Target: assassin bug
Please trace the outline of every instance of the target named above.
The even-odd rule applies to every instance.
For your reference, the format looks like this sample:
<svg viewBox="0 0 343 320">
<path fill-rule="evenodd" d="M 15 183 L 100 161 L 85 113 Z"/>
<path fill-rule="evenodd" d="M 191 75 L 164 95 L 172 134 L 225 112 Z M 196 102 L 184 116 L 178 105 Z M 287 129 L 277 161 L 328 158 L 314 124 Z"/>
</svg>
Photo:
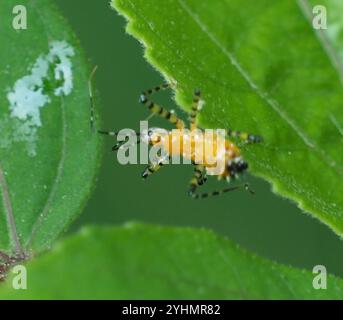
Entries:
<svg viewBox="0 0 343 320">
<path fill-rule="evenodd" d="M 206 170 L 211 166 L 205 162 L 199 163 L 196 162 L 197 147 L 192 140 L 195 132 L 203 132 L 205 131 L 197 126 L 198 115 L 202 105 L 201 94 L 200 90 L 195 89 L 193 98 L 192 109 L 189 115 L 189 131 L 183 121 L 176 114 L 153 102 L 149 97 L 154 93 L 173 87 L 173 84 L 166 83 L 143 92 L 139 98 L 139 102 L 148 108 L 153 115 L 158 115 L 177 127 L 179 133 L 176 137 L 172 135 L 172 131 L 167 131 L 160 128 L 152 128 L 137 134 L 137 143 L 143 142 L 151 146 L 155 146 L 162 145 L 167 152 L 168 157 L 179 155 L 189 159 L 194 167 L 194 175 L 190 182 L 188 193 L 191 198 L 198 199 L 218 195 L 238 189 L 243 188 L 253 194 L 254 192 L 247 183 L 228 187 L 217 191 L 201 193 L 197 192 L 198 187 L 204 184 L 207 180 Z M 248 169 L 248 163 L 243 159 L 239 147 L 228 138 L 236 138 L 247 144 L 253 144 L 262 142 L 262 138 L 259 136 L 229 129 L 225 130 L 226 135 L 225 146 L 225 169 L 222 173 L 218 175 L 218 179 L 225 179 L 229 182 L 236 179 Z M 142 174 L 142 178 L 146 179 L 150 176 L 158 171 L 163 167 L 165 159 L 161 158 L 157 162 L 149 164 Z M 90 118 L 90 125 L 94 129 L 94 109 L 92 87 L 92 79 L 96 71 L 96 67 L 92 73 L 89 80 L 89 91 L 91 111 Z M 179 149 L 176 155 L 172 146 L 176 138 L 179 146 L 183 140 L 191 140 L 191 149 L 185 150 Z M 96 130 L 100 134 L 118 137 L 118 132 Z M 115 152 L 125 145 L 126 141 L 121 141 L 112 148 Z M 215 146 L 212 145 L 212 150 L 218 153 Z M 215 143 L 212 141 L 206 141 L 208 143 Z M 205 142 L 206 136 L 202 141 Z"/>
</svg>

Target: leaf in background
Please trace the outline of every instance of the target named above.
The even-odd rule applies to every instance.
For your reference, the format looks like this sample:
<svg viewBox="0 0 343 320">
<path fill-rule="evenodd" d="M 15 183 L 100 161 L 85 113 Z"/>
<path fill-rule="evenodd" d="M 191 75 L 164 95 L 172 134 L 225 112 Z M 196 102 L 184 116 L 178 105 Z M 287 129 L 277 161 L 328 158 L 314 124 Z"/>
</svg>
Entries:
<svg viewBox="0 0 343 320">
<path fill-rule="evenodd" d="M 15 30 L 12 26 L 12 20 L 15 16 L 12 11 L 19 1 L 8 0 L 0 2 L 0 41 L 1 45 L 0 56 L 0 180 L 0 251 L 8 254 L 36 252 L 48 248 L 56 237 L 62 232 L 79 213 L 91 190 L 99 158 L 99 140 L 89 131 L 89 107 L 87 85 L 89 73 L 84 55 L 73 33 L 51 2 L 43 0 L 25 2 L 27 13 L 27 30 Z"/>
<path fill-rule="evenodd" d="M 341 299 L 343 292 L 343 281 L 330 275 L 327 279 L 327 290 L 315 290 L 312 285 L 314 276 L 311 272 L 288 267 L 268 261 L 242 250 L 226 239 L 208 231 L 185 228 L 156 227 L 145 225 L 130 224 L 125 227 L 97 227 L 87 228 L 60 243 L 50 252 L 27 264 L 27 290 L 13 290 L 11 278 L 0 290 L 0 299 Z"/>
<path fill-rule="evenodd" d="M 331 227 L 339 235 L 343 235 L 343 155 L 342 134 L 336 125 L 343 126 L 343 92 L 338 69 L 333 64 L 311 26 L 301 1 L 273 0 L 245 1 L 243 5 L 241 0 L 218 0 L 208 1 L 186 0 L 165 0 L 162 5 L 156 5 L 156 1 L 138 0 L 113 0 L 113 6 L 129 20 L 127 31 L 141 41 L 147 47 L 146 58 L 168 79 L 177 80 L 176 100 L 185 110 L 190 110 L 193 88 L 201 87 L 206 104 L 201 115 L 200 124 L 204 127 L 236 129 L 262 135 L 265 141 L 264 145 L 244 147 L 245 157 L 250 160 L 251 172 L 271 182 L 275 192 L 296 201 L 300 207 Z M 335 24 L 343 24 L 342 19 Z"/>
</svg>

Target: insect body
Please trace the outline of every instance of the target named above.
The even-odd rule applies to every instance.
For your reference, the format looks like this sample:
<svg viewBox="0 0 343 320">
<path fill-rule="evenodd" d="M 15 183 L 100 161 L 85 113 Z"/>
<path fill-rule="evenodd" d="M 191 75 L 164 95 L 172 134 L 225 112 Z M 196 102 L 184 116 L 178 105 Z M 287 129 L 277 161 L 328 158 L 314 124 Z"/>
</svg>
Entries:
<svg viewBox="0 0 343 320">
<path fill-rule="evenodd" d="M 208 134 L 204 131 L 197 128 L 192 130 L 184 129 L 169 131 L 159 128 L 153 128 L 142 132 L 141 137 L 141 141 L 152 146 L 161 148 L 169 158 L 176 157 L 182 157 L 190 163 L 202 165 L 205 170 L 211 172 L 212 175 L 216 175 L 222 178 L 238 177 L 236 175 L 247 168 L 247 163 L 243 161 L 238 147 L 230 141 L 221 137 L 216 133 Z M 221 171 L 214 172 L 221 160 L 225 165 Z M 222 144 L 220 147 L 220 141 Z"/>
<path fill-rule="evenodd" d="M 233 181 L 248 169 L 248 164 L 241 155 L 239 147 L 230 140 L 231 137 L 237 138 L 246 143 L 258 143 L 262 141 L 261 137 L 229 129 L 225 130 L 225 135 L 224 148 L 219 148 L 216 133 L 210 137 L 206 136 L 205 130 L 198 128 L 197 123 L 197 119 L 198 113 L 201 108 L 202 103 L 200 90 L 195 90 L 193 100 L 192 108 L 189 118 L 190 125 L 187 129 L 184 121 L 178 118 L 176 114 L 160 106 L 149 99 L 149 96 L 154 93 L 169 88 L 171 84 L 164 84 L 143 92 L 140 97 L 140 102 L 148 108 L 152 113 L 164 118 L 174 125 L 179 130 L 175 131 L 167 131 L 161 128 L 152 128 L 137 134 L 138 139 L 137 143 L 143 142 L 151 146 L 162 146 L 168 158 L 175 156 L 181 156 L 189 160 L 194 167 L 194 174 L 191 180 L 188 193 L 193 199 L 205 198 L 210 196 L 217 195 L 238 189 L 243 187 L 251 193 L 253 193 L 248 184 L 231 186 L 218 191 L 202 193 L 197 193 L 197 189 L 207 181 L 207 171 L 214 167 L 213 162 L 209 163 L 205 157 L 210 150 L 215 158 L 223 157 L 225 166 L 223 170 L 217 175 L 219 179 L 225 179 L 229 182 Z M 161 158 L 156 162 L 149 164 L 142 174 L 144 180 L 161 169 L 165 162 L 166 158 Z M 121 141 L 114 146 L 112 150 L 119 150 L 127 141 Z M 97 131 L 101 134 L 116 136 L 119 133 L 106 131 Z M 91 106 L 93 105 L 92 99 L 91 85 L 90 90 Z M 91 117 L 93 117 L 93 106 L 91 109 Z M 93 119 L 91 119 L 91 124 L 93 127 Z M 188 147 L 189 148 L 185 148 L 185 141 Z M 179 148 L 173 148 L 176 144 Z"/>
<path fill-rule="evenodd" d="M 217 138 L 215 135 L 209 137 L 204 134 L 204 130 L 198 128 L 197 123 L 197 119 L 198 113 L 201 108 L 202 103 L 200 90 L 195 90 L 193 99 L 192 110 L 189 116 L 190 128 L 186 131 L 184 122 L 174 114 L 148 99 L 148 96 L 163 89 L 166 89 L 171 85 L 166 84 L 143 92 L 140 98 L 140 102 L 148 107 L 151 112 L 159 115 L 175 125 L 179 129 L 176 135 L 171 132 L 167 132 L 168 140 L 165 136 L 166 134 L 163 129 L 157 128 L 150 129 L 148 133 L 142 133 L 142 139 L 151 145 L 155 145 L 162 144 L 166 153 L 170 156 L 178 155 L 173 152 L 173 145 L 182 146 L 179 148 L 175 148 L 182 156 L 191 160 L 194 166 L 194 176 L 191 181 L 189 191 L 189 195 L 195 199 L 202 198 L 227 192 L 243 187 L 252 193 L 247 184 L 229 187 L 222 190 L 209 193 L 204 193 L 200 194 L 196 193 L 197 188 L 205 183 L 207 179 L 205 170 L 211 168 L 213 164 L 208 164 L 205 157 L 208 152 L 212 152 L 214 157 L 218 159 L 223 156 L 216 144 Z M 240 149 L 231 141 L 227 139 L 224 144 L 224 150 L 225 168 L 218 176 L 219 179 L 224 178 L 229 181 L 236 179 L 242 173 L 248 169 L 248 164 L 243 158 L 240 153 Z M 226 137 L 236 137 L 248 143 L 257 143 L 262 141 L 261 137 L 236 131 L 229 130 L 226 130 Z M 158 170 L 164 165 L 161 160 L 159 163 L 151 165 L 143 172 L 143 177 L 146 178 Z M 185 140 L 190 141 L 190 147 L 185 151 L 183 147 Z M 200 161 L 196 161 L 198 153 L 200 155 Z M 195 140 L 198 135 L 200 142 Z"/>
</svg>

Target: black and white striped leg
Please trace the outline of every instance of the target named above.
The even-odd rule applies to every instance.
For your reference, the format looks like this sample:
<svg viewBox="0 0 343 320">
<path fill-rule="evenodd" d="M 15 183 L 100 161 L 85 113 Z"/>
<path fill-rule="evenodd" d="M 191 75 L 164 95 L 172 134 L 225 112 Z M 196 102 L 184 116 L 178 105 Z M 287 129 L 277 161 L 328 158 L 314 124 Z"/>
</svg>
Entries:
<svg viewBox="0 0 343 320">
<path fill-rule="evenodd" d="M 202 165 L 194 164 L 194 173 L 193 177 L 190 182 L 189 192 L 188 190 L 189 196 L 190 196 L 194 198 L 196 195 L 196 191 L 198 187 L 202 185 L 207 181 L 207 177 L 205 171 L 205 167 Z"/>
<path fill-rule="evenodd" d="M 98 130 L 98 133 L 103 135 L 107 135 L 115 137 L 118 135 L 118 132 L 112 131 L 108 131 Z"/>
<path fill-rule="evenodd" d="M 245 185 L 241 185 L 230 187 L 220 190 L 210 192 L 200 193 L 196 193 L 196 190 L 198 186 L 195 188 L 189 191 L 189 196 L 193 198 L 194 199 L 202 199 L 214 196 L 222 195 L 222 194 L 236 190 L 243 188 L 247 191 L 248 191 L 252 194 L 254 194 L 254 191 L 250 189 L 249 185 L 247 184 L 243 184 Z"/>
<path fill-rule="evenodd" d="M 128 142 L 128 137 L 123 141 L 121 141 L 117 143 L 112 147 L 112 151 L 117 151 L 124 145 Z M 111 136 L 116 137 L 118 136 L 118 132 L 112 131 L 106 131 L 98 130 L 98 132 L 99 134 Z M 137 139 L 135 144 L 129 145 L 127 147 L 138 144 L 140 144 L 140 133 L 136 132 Z"/>
<path fill-rule="evenodd" d="M 149 99 L 149 96 L 153 94 L 162 90 L 165 90 L 171 87 L 171 84 L 166 83 L 164 84 L 156 87 L 152 89 L 149 89 L 143 92 L 140 97 L 139 102 L 146 106 L 152 113 L 158 115 L 163 118 L 167 120 L 171 123 L 175 125 L 178 129 L 183 129 L 185 125 L 183 121 L 179 119 L 175 113 L 168 110 L 161 106 L 160 106 Z"/>
<path fill-rule="evenodd" d="M 246 182 L 246 184 L 229 187 L 225 188 L 221 190 L 215 191 L 210 192 L 198 193 L 197 192 L 198 187 L 202 185 L 206 182 L 205 170 L 204 166 L 196 165 L 194 169 L 194 176 L 191 181 L 190 186 L 188 193 L 191 198 L 196 199 L 201 199 L 219 195 L 236 190 L 243 188 L 248 191 L 252 194 L 254 194 L 254 191 L 250 189 L 249 185 Z"/>
<path fill-rule="evenodd" d="M 112 147 L 112 151 L 117 151 L 123 147 L 128 141 L 128 137 L 126 140 L 122 141 L 121 141 L 117 143 Z M 137 136 L 137 140 L 136 143 L 132 143 L 132 144 L 126 146 L 126 149 L 135 145 L 139 145 L 140 143 L 140 138 L 141 137 Z"/>
<path fill-rule="evenodd" d="M 226 133 L 228 137 L 232 137 L 240 139 L 242 141 L 247 144 L 255 144 L 263 142 L 263 138 L 260 136 L 251 134 L 244 132 L 237 131 L 229 129 L 228 130 L 227 128 Z"/>
<path fill-rule="evenodd" d="M 189 118 L 190 126 L 191 130 L 195 130 L 197 127 L 197 117 L 198 113 L 201 108 L 201 92 L 199 89 L 195 89 L 193 98 L 192 109 Z"/>
<path fill-rule="evenodd" d="M 145 180 L 150 176 L 155 173 L 159 171 L 165 164 L 165 161 L 168 157 L 167 158 L 159 159 L 158 162 L 154 163 L 150 163 L 142 173 L 142 178 Z"/>
</svg>

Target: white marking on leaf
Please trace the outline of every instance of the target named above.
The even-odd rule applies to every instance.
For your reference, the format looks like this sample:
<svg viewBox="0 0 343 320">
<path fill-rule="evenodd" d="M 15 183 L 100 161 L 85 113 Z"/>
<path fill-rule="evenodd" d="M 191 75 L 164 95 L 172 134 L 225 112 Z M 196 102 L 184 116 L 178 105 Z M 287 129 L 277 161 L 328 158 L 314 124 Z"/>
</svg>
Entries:
<svg viewBox="0 0 343 320">
<path fill-rule="evenodd" d="M 70 58 L 74 55 L 74 50 L 66 41 L 51 41 L 48 54 L 43 54 L 39 56 L 33 65 L 29 70 L 29 74 L 17 80 L 12 88 L 7 92 L 7 99 L 9 103 L 9 115 L 0 121 L 0 127 L 2 132 L 7 132 L 7 135 L 0 140 L 0 148 L 7 148 L 11 146 L 13 142 L 26 142 L 27 151 L 30 156 L 36 156 L 37 129 L 42 126 L 41 113 L 41 109 L 50 103 L 52 96 L 67 96 L 72 92 L 73 84 L 72 63 Z M 51 93 L 45 84 L 49 84 L 53 90 Z"/>
</svg>

